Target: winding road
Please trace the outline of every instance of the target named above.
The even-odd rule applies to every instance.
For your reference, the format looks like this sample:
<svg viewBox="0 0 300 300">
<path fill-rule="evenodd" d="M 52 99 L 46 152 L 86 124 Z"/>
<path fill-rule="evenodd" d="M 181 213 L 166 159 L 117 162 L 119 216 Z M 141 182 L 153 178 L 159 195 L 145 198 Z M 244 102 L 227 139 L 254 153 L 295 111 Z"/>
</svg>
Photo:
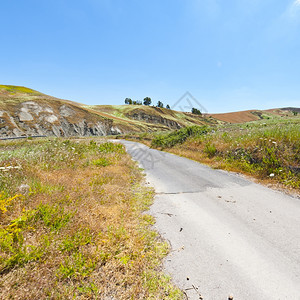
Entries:
<svg viewBox="0 0 300 300">
<path fill-rule="evenodd" d="M 151 213 L 156 219 L 155 229 L 171 243 L 171 252 L 164 261 L 164 268 L 172 277 L 175 284 L 185 291 L 188 299 L 225 300 L 230 296 L 235 300 L 280 300 L 285 299 L 300 300 L 300 197 L 293 197 L 252 182 L 236 174 L 210 168 L 194 161 L 171 154 L 152 149 L 142 144 L 126 141 L 121 141 L 126 147 L 128 152 L 145 170 L 147 181 L 156 191 L 155 203 L 151 208 Z"/>
</svg>

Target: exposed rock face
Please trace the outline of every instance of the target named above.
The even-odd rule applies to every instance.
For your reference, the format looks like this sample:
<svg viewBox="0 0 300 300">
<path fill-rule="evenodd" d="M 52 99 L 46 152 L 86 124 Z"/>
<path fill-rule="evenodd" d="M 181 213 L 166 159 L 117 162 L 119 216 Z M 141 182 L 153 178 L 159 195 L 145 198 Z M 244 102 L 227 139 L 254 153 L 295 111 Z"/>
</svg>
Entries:
<svg viewBox="0 0 300 300">
<path fill-rule="evenodd" d="M 162 117 L 157 115 L 150 115 L 140 111 L 136 111 L 131 114 L 128 116 L 132 119 L 146 122 L 147 123 L 157 124 L 161 124 L 165 125 L 171 129 L 179 129 L 182 127 L 178 122 L 168 119 Z"/>
<path fill-rule="evenodd" d="M 35 135 L 60 136 L 68 137 L 71 136 L 102 136 L 121 133 L 119 129 L 113 125 L 113 121 L 96 115 L 90 114 L 86 111 L 78 107 L 69 106 L 58 102 L 52 107 L 46 104 L 33 101 L 27 101 L 20 104 L 14 108 L 14 111 L 0 111 L 0 136 L 4 137 L 11 136 Z"/>
<path fill-rule="evenodd" d="M 59 109 L 60 115 L 64 117 L 69 117 L 73 115 L 74 113 L 74 112 L 71 108 L 66 105 L 62 105 Z"/>
</svg>

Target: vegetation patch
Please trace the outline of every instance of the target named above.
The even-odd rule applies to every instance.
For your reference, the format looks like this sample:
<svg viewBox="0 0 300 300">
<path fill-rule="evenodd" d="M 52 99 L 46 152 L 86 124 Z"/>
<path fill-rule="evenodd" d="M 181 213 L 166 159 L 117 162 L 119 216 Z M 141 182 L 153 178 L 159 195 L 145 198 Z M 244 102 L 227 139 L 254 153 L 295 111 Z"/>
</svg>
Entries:
<svg viewBox="0 0 300 300">
<path fill-rule="evenodd" d="M 6 91 L 10 94 L 22 93 L 27 94 L 31 94 L 40 95 L 42 94 L 38 92 L 29 88 L 27 88 L 22 86 L 4 85 L 0 85 L 0 89 L 2 89 Z"/>
<path fill-rule="evenodd" d="M 184 143 L 189 137 L 198 137 L 204 135 L 206 135 L 210 129 L 206 126 L 189 126 L 176 131 L 170 132 L 172 133 L 160 134 L 155 136 L 152 141 L 152 146 L 156 147 L 165 148 L 169 148 L 174 146 L 180 144 Z"/>
<path fill-rule="evenodd" d="M 216 168 L 222 168 L 228 170 L 242 172 L 267 181 L 268 182 L 279 183 L 291 188 L 296 189 L 300 189 L 300 133 L 299 128 L 300 122 L 300 118 L 296 116 L 291 118 L 271 119 L 247 123 L 240 125 L 224 125 L 209 128 L 201 126 L 187 127 L 171 133 L 165 134 L 152 135 L 152 147 L 161 148 L 171 152 L 177 154 L 205 163 L 209 164 Z"/>
<path fill-rule="evenodd" d="M 0 299 L 14 299 L 104 299 L 108 298 L 123 299 L 182 299 L 182 292 L 173 286 L 169 278 L 161 273 L 161 261 L 168 251 L 168 245 L 160 240 L 157 234 L 148 228 L 154 222 L 153 218 L 143 213 L 153 201 L 153 191 L 141 185 L 143 178 L 138 169 L 126 153 L 123 146 L 115 143 L 105 143 L 101 140 L 85 140 L 75 141 L 58 139 L 1 142 L 0 147 L 0 227 Z"/>
</svg>

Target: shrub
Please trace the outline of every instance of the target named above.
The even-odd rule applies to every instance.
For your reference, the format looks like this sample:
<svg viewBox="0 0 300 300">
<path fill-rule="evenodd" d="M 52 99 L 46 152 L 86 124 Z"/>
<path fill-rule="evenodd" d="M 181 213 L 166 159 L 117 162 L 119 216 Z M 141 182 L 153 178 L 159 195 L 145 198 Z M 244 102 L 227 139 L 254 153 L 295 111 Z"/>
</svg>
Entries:
<svg viewBox="0 0 300 300">
<path fill-rule="evenodd" d="M 216 155 L 217 151 L 217 150 L 214 144 L 207 143 L 205 146 L 204 151 L 208 156 L 210 158 L 214 157 Z"/>
<path fill-rule="evenodd" d="M 191 112 L 194 114 L 198 115 L 202 115 L 202 114 L 200 110 L 196 108 L 192 108 Z"/>
<path fill-rule="evenodd" d="M 98 149 L 100 152 L 107 153 L 117 153 L 124 154 L 125 152 L 124 147 L 123 145 L 109 142 L 107 142 L 99 145 Z"/>
<path fill-rule="evenodd" d="M 159 135 L 155 136 L 152 142 L 151 146 L 156 147 L 166 148 L 170 148 L 178 144 L 181 144 L 186 141 L 187 138 L 192 137 L 196 137 L 207 134 L 210 130 L 208 127 L 204 126 L 188 126 L 190 127 L 181 128 L 180 130 L 174 131 L 165 135 Z"/>
<path fill-rule="evenodd" d="M 111 163 L 107 158 L 103 157 L 104 158 L 100 158 L 96 160 L 93 160 L 92 163 L 93 165 L 98 166 L 107 167 L 105 166 L 111 165 Z"/>
<path fill-rule="evenodd" d="M 67 224 L 70 220 L 72 215 L 71 213 L 66 213 L 63 207 L 58 206 L 60 205 L 52 206 L 51 206 L 47 204 L 40 204 L 37 209 L 36 213 L 34 217 L 35 220 L 42 220 L 46 227 L 50 228 L 52 232 L 53 231 L 57 231 L 67 225 Z"/>
</svg>

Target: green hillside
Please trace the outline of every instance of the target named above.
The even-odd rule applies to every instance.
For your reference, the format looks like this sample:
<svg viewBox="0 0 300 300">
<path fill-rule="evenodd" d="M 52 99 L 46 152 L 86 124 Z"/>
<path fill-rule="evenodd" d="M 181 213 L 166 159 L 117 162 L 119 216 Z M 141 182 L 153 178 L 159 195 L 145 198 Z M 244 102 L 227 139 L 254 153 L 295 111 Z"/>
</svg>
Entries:
<svg viewBox="0 0 300 300">
<path fill-rule="evenodd" d="M 69 128 L 80 127 L 80 132 L 84 131 L 86 135 L 103 135 L 120 133 L 143 132 L 151 132 L 172 130 L 191 125 L 213 124 L 217 122 L 212 118 L 207 118 L 189 113 L 178 112 L 163 108 L 152 107 L 137 105 L 124 105 L 116 106 L 104 105 L 90 106 L 67 100 L 60 99 L 47 95 L 26 87 L 7 85 L 0 85 L 0 136 L 6 136 L 28 134 L 32 135 L 39 132 L 47 135 L 51 134 L 65 136 L 76 135 L 78 134 Z M 105 130 L 97 131 L 88 129 L 92 126 L 105 127 Z M 55 124 L 50 124 L 47 120 L 57 120 Z M 62 108 L 69 111 L 67 114 L 61 112 Z M 54 125 L 60 129 L 52 131 Z M 81 128 L 83 121 L 86 128 Z M 62 129 L 60 123 L 64 124 Z M 64 128 L 66 123 L 68 128 Z"/>
<path fill-rule="evenodd" d="M 169 109 L 142 105 L 87 105 L 68 100 L 64 100 L 47 95 L 26 87 L 9 85 L 0 85 L 0 137 L 26 135 L 41 135 L 74 136 L 107 135 L 164 131 L 175 130 L 188 126 L 199 125 L 214 125 L 230 123 L 243 123 L 261 119 L 280 118 L 284 116 L 291 116 L 297 112 L 297 108 L 272 109 L 267 111 L 255 110 L 219 114 L 197 115 L 190 112 L 182 112 Z"/>
</svg>

